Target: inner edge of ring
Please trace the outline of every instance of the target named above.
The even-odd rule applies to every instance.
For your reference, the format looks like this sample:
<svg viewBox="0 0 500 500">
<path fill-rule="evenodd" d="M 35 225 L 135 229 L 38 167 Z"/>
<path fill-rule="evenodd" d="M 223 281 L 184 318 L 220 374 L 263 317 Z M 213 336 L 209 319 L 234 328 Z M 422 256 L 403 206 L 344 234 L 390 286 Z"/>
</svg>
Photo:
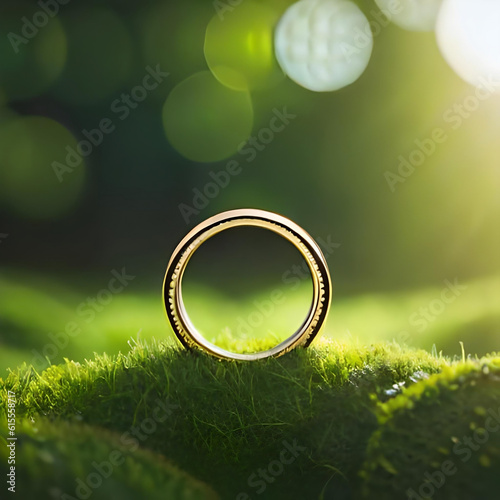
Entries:
<svg viewBox="0 0 500 500">
<path fill-rule="evenodd" d="M 177 332 L 181 335 L 187 345 L 191 347 L 202 348 L 219 357 L 228 359 L 249 360 L 261 359 L 286 353 L 299 345 L 306 344 L 315 331 L 318 322 L 326 306 L 328 312 L 328 304 L 324 305 L 325 297 L 325 286 L 324 277 L 319 267 L 316 259 L 300 237 L 283 225 L 272 221 L 256 219 L 238 219 L 225 221 L 204 231 L 185 248 L 176 265 L 169 286 L 169 304 Z M 313 283 L 313 296 L 309 310 L 303 322 L 295 332 L 273 348 L 255 353 L 239 354 L 221 348 L 207 340 L 194 326 L 184 305 L 182 294 L 182 280 L 184 272 L 191 257 L 202 244 L 213 236 L 227 229 L 240 226 L 252 226 L 271 230 L 285 238 L 297 248 L 308 265 Z"/>
</svg>

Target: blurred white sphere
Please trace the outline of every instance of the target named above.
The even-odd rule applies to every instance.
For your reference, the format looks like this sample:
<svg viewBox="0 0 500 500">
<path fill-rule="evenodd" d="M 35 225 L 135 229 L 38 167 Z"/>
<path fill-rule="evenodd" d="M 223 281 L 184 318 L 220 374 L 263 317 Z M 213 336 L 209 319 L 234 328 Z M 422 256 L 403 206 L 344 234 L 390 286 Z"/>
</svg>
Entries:
<svg viewBox="0 0 500 500">
<path fill-rule="evenodd" d="M 277 59 L 282 69 L 293 81 L 310 90 L 317 91 L 333 91 L 349 85 L 358 79 L 367 67 L 373 47 L 373 36 L 367 19 L 355 4 L 347 0 L 301 0 L 287 9 L 275 30 L 275 49 Z"/>
<path fill-rule="evenodd" d="M 382 12 L 395 24 L 404 29 L 414 31 L 430 31 L 434 30 L 439 11 L 442 4 L 443 0 L 375 0 Z M 476 0 L 470 0 L 472 4 Z"/>
<path fill-rule="evenodd" d="M 496 87 L 496 91 L 500 90 L 500 0 L 445 0 L 438 18 L 436 30 L 438 45 L 443 56 L 456 73 L 466 81 L 476 86 L 484 86 L 486 81 L 489 87 Z"/>
</svg>

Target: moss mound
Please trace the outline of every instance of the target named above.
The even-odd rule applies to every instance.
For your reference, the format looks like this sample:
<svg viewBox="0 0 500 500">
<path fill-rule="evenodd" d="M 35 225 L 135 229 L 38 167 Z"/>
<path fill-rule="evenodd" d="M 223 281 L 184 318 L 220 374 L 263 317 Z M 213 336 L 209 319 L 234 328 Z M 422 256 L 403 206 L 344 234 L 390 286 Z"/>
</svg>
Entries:
<svg viewBox="0 0 500 500">
<path fill-rule="evenodd" d="M 395 384 L 410 384 L 416 372 L 437 373 L 448 363 L 422 351 L 404 351 L 394 343 L 365 347 L 324 342 L 313 348 L 295 351 L 284 357 L 248 363 L 218 361 L 201 353 L 178 350 L 162 344 L 138 345 L 128 354 L 115 357 L 101 356 L 81 364 L 69 361 L 59 366 L 52 366 L 39 375 L 31 368 L 25 367 L 11 373 L 1 388 L 4 399 L 7 390 L 16 392 L 18 402 L 18 415 L 37 419 L 38 415 L 101 427 L 119 434 L 127 433 L 128 440 L 162 455 L 190 474 L 210 485 L 224 498 L 314 498 L 335 493 L 335 498 L 349 498 L 358 480 L 357 473 L 364 460 L 367 442 L 377 426 L 374 410 L 376 401 L 387 399 L 387 391 Z"/>
<path fill-rule="evenodd" d="M 500 389 L 500 358 L 496 357 L 478 362 L 469 361 L 444 368 L 442 372 L 412 386 L 393 399 L 379 405 L 378 418 L 380 426 L 371 439 L 368 447 L 367 458 L 362 474 L 364 480 L 363 493 L 366 498 L 389 499 L 399 498 L 420 499 L 498 499 L 500 489 Z"/>
<path fill-rule="evenodd" d="M 155 453 L 137 448 L 118 435 L 105 430 L 76 423 L 60 422 L 51 422 L 45 418 L 37 418 L 36 421 L 21 420 L 16 425 L 15 474 L 16 480 L 14 496 L 23 499 L 71 500 L 80 499 L 108 500 L 115 497 L 124 500 L 162 500 L 166 498 L 192 500 L 213 500 L 218 498 L 212 490 L 165 461 L 163 457 Z M 4 479 L 9 474 L 11 465 L 7 462 L 11 451 L 3 444 L 0 453 L 0 473 Z M 8 436 L 5 419 L 0 428 L 2 436 Z"/>
<path fill-rule="evenodd" d="M 112 357 L 104 355 L 83 363 L 68 361 L 39 373 L 25 365 L 0 382 L 1 407 L 5 409 L 9 390 L 17 397 L 19 476 L 23 474 L 23 498 L 75 498 L 77 477 L 84 481 L 114 451 L 119 451 L 127 460 L 87 498 L 189 498 L 214 498 L 214 490 L 219 497 L 239 500 L 301 498 L 307 499 L 396 498 L 496 498 L 500 482 L 496 471 L 500 463 L 500 358 L 453 362 L 422 351 L 405 350 L 393 343 L 370 346 L 348 345 L 324 341 L 306 350 L 296 350 L 281 358 L 249 363 L 220 361 L 198 352 L 186 352 L 161 343 L 135 345 L 129 354 Z"/>
</svg>

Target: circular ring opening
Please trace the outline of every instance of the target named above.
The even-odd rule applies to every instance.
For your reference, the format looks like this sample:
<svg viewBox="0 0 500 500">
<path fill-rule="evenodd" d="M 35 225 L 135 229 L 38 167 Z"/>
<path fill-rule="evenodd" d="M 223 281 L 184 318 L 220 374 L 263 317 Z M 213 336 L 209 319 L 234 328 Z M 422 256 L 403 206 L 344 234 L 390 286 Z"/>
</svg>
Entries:
<svg viewBox="0 0 500 500">
<path fill-rule="evenodd" d="M 245 225 L 222 231 L 205 241 L 192 256 L 187 265 L 182 280 L 182 301 L 193 325 L 205 339 L 221 348 L 238 353 L 257 353 L 273 347 L 286 339 L 301 326 L 310 309 L 313 291 L 312 277 L 308 264 L 294 244 L 272 231 L 255 226 Z"/>
</svg>

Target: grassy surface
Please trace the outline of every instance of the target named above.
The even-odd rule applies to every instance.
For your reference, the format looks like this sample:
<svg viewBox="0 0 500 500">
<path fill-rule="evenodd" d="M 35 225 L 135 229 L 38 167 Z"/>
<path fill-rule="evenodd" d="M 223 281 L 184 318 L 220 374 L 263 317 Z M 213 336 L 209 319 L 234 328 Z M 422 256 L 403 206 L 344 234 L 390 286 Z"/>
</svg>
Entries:
<svg viewBox="0 0 500 500">
<path fill-rule="evenodd" d="M 422 351 L 405 350 L 394 344 L 381 344 L 367 347 L 322 341 L 309 350 L 297 350 L 284 357 L 255 363 L 238 363 L 219 361 L 199 353 L 181 351 L 161 343 L 151 345 L 137 344 L 128 355 L 100 356 L 81 364 L 70 361 L 38 373 L 26 366 L 12 372 L 1 386 L 2 400 L 10 390 L 16 393 L 18 415 L 24 419 L 24 432 L 30 435 L 30 419 L 45 422 L 37 434 L 54 441 L 60 421 L 67 423 L 68 433 L 76 439 L 91 432 L 88 427 L 103 429 L 126 440 L 132 457 L 142 463 L 149 458 L 136 454 L 144 450 L 160 455 L 215 490 L 221 498 L 245 498 L 244 491 L 252 498 L 353 498 L 367 492 L 367 498 L 380 498 L 370 492 L 386 492 L 387 469 L 378 464 L 386 462 L 376 443 L 392 443 L 379 438 L 390 418 L 381 416 L 410 406 L 400 403 L 438 380 L 449 390 L 459 394 L 452 381 L 463 372 L 482 374 L 480 362 L 453 363 Z M 91 443 L 89 452 L 80 454 L 66 444 L 66 454 L 77 457 L 60 473 L 69 489 L 79 470 L 84 475 L 94 454 Z M 450 409 L 473 414 L 477 407 L 493 404 L 489 391 L 479 391 L 471 408 L 465 393 Z M 435 419 L 448 408 L 436 404 L 434 411 L 422 410 L 420 425 L 407 424 L 417 442 L 430 437 L 423 413 Z M 407 438 L 408 428 L 396 440 L 398 450 L 412 450 L 415 443 Z M 46 491 L 55 478 L 48 473 L 36 479 L 39 491 Z M 496 387 L 496 372 L 500 359 L 488 360 L 490 385 Z M 26 475 L 35 474 L 34 455 L 26 454 Z M 434 450 L 443 431 L 435 430 L 428 448 Z M 198 487 L 197 493 L 209 495 L 199 484 L 180 481 L 180 487 Z M 401 472 L 410 485 L 415 473 L 409 468 Z M 470 463 L 472 475 L 476 473 L 477 465 L 484 462 L 483 458 Z M 119 483 L 128 474 L 112 476 Z M 154 489 L 157 485 L 153 477 L 148 483 Z M 426 380 L 429 374 L 438 374 Z"/>
<path fill-rule="evenodd" d="M 77 313 L 79 305 L 106 284 L 91 284 L 79 291 L 52 280 L 6 273 L 0 278 L 3 294 L 0 306 L 0 368 L 21 366 L 0 379 L 0 405 L 3 409 L 8 390 L 17 394 L 19 483 L 21 498 L 71 499 L 76 497 L 77 478 L 84 480 L 115 450 L 128 458 L 87 498 L 161 498 L 298 499 L 404 498 L 411 488 L 419 498 L 497 498 L 498 434 L 490 433 L 488 441 L 462 463 L 467 453 L 456 443 L 483 426 L 490 410 L 499 409 L 499 357 L 473 360 L 442 356 L 461 352 L 458 340 L 465 340 L 466 351 L 484 353 L 494 349 L 500 310 L 497 300 L 500 284 L 498 277 L 467 283 L 467 288 L 424 328 L 415 328 L 408 319 L 441 295 L 440 287 L 395 294 L 375 294 L 334 301 L 326 335 L 307 350 L 296 350 L 283 357 L 252 363 L 231 363 L 175 348 L 159 297 L 129 288 L 117 295 L 89 321 Z M 193 307 L 204 320 L 204 327 L 219 344 L 247 351 L 266 347 L 267 340 L 257 334 L 237 339 L 233 328 L 220 322 L 252 314 L 254 301 L 266 300 L 268 292 L 241 302 L 199 289 L 192 296 Z M 290 330 L 306 297 L 283 290 L 286 299 L 279 310 L 264 323 L 277 335 Z M 49 359 L 37 358 L 72 321 L 81 329 L 79 334 L 68 339 Z M 448 477 L 442 487 L 433 486 L 432 477 L 447 456 L 457 463 L 457 472 Z M 402 340 L 426 350 L 414 350 L 392 340 Z M 0 454 L 0 473 L 6 473 L 6 457 Z M 1 436 L 5 436 L 5 422 L 0 419 Z"/>
</svg>

